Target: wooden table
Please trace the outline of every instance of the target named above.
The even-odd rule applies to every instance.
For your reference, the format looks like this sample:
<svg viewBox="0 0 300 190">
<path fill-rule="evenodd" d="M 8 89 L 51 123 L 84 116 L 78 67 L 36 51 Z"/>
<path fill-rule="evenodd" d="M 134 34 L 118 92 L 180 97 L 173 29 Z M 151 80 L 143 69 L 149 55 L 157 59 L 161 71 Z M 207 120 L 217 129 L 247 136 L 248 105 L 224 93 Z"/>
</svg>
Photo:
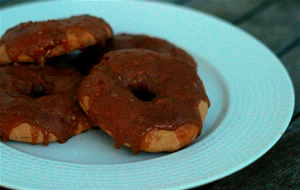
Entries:
<svg viewBox="0 0 300 190">
<path fill-rule="evenodd" d="M 286 132 L 274 147 L 259 159 L 247 167 L 225 178 L 200 187 L 194 188 L 199 190 L 210 189 L 291 189 L 300 189 L 300 99 L 300 5 L 300 0 L 205 0 L 174 0 L 169 2 L 196 9 L 216 16 L 228 21 L 250 33 L 267 45 L 281 60 L 289 73 L 294 85 L 296 98 L 293 117 Z M 1 1 L 0 6 L 5 7 L 20 3 L 25 3 L 30 0 L 15 0 L 13 1 Z"/>
</svg>

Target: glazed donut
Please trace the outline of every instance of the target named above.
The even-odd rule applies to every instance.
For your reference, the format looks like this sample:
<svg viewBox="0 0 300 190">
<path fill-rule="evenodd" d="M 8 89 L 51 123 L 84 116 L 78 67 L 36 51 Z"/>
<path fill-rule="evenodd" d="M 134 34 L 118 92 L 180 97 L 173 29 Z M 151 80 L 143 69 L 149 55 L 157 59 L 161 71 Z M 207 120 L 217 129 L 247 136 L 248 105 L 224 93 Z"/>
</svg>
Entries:
<svg viewBox="0 0 300 190">
<path fill-rule="evenodd" d="M 115 36 L 110 40 L 105 43 L 105 48 L 97 45 L 89 47 L 83 50 L 83 51 L 79 56 L 75 63 L 76 67 L 82 74 L 87 75 L 94 65 L 98 64 L 101 60 L 103 55 L 108 52 L 117 50 L 137 48 L 142 49 L 147 49 L 162 53 L 168 54 L 175 57 L 180 58 L 187 62 L 189 62 L 192 66 L 196 68 L 198 66 L 194 60 L 187 52 L 165 40 L 156 37 L 152 37 L 145 35 L 120 34 Z"/>
<path fill-rule="evenodd" d="M 78 92 L 78 100 L 81 106 L 88 116 L 92 124 L 98 126 L 110 135 L 115 139 L 115 147 L 120 148 L 122 144 L 130 147 L 135 155 L 141 151 L 154 152 L 173 152 L 186 146 L 196 138 L 201 132 L 203 123 L 210 103 L 201 80 L 197 74 L 194 67 L 181 59 L 149 50 L 141 49 L 128 49 L 115 51 L 105 54 L 101 62 L 93 68 L 88 76 L 81 82 Z"/>
<path fill-rule="evenodd" d="M 42 143 L 46 145 L 50 142 L 57 141 L 61 143 L 65 142 L 71 137 L 87 130 L 92 127 L 86 115 L 80 107 L 77 101 L 77 89 L 83 77 L 76 69 L 69 70 L 62 68 L 56 68 L 46 65 L 42 67 L 35 65 L 21 65 L 17 66 L 10 66 L 0 67 L 0 134 L 3 141 L 11 140 L 16 141 L 27 142 L 33 144 Z"/>
<path fill-rule="evenodd" d="M 67 19 L 55 20 L 51 20 L 39 22 L 29 22 L 20 24 L 6 31 L 6 32 L 2 37 L 0 41 L 0 64 L 27 62 L 38 62 L 43 65 L 46 59 L 46 58 L 60 55 L 77 50 L 81 50 L 88 46 L 95 45 L 97 42 L 100 46 L 104 46 L 105 40 L 111 38 L 113 33 L 111 27 L 102 19 L 87 15 L 83 15 L 79 16 L 74 16 Z"/>
</svg>

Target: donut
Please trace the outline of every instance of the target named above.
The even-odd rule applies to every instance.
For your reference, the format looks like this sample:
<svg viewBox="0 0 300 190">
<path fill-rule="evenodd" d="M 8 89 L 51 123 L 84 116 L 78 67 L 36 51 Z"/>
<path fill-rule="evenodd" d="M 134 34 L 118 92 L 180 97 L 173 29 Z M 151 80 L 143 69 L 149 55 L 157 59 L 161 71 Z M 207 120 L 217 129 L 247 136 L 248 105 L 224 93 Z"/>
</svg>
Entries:
<svg viewBox="0 0 300 190">
<path fill-rule="evenodd" d="M 97 42 L 100 46 L 104 46 L 105 40 L 111 38 L 113 33 L 111 27 L 102 19 L 87 15 L 82 15 L 78 16 L 74 16 L 66 19 L 22 23 L 6 31 L 6 33 L 0 38 L 0 65 L 2 64 L 26 62 L 37 62 L 42 65 L 45 63 L 46 58 L 60 55 L 77 50 L 81 50 L 88 46 L 95 45 Z"/>
<path fill-rule="evenodd" d="M 119 148 L 123 145 L 130 147 L 133 153 L 137 155 L 140 151 L 153 152 L 172 152 L 180 149 L 191 143 L 196 137 L 200 135 L 205 117 L 207 113 L 210 103 L 203 84 L 197 73 L 192 65 L 178 58 L 165 54 L 158 53 L 151 50 L 139 49 L 125 49 L 107 53 L 103 57 L 102 61 L 91 70 L 90 74 L 86 76 L 79 86 L 78 95 L 78 100 L 81 106 L 88 116 L 92 124 L 98 126 L 114 138 L 115 142 L 115 147 Z"/>
<path fill-rule="evenodd" d="M 30 143 L 33 144 L 42 143 L 47 146 L 49 142 L 57 141 L 63 143 L 73 136 L 81 133 L 91 128 L 92 126 L 87 117 L 77 102 L 77 89 L 83 77 L 76 69 L 68 69 L 52 67 L 47 65 L 42 67 L 30 64 L 32 65 L 22 65 L 16 66 L 8 65 L 4 67 L 0 67 L 0 134 L 3 142 L 10 140 Z"/>
<path fill-rule="evenodd" d="M 83 50 L 83 51 L 75 62 L 76 67 L 82 74 L 87 75 L 94 65 L 98 64 L 101 60 L 104 54 L 113 51 L 125 49 L 130 49 L 134 48 L 147 49 L 162 53 L 168 54 L 175 57 L 180 58 L 189 63 L 196 69 L 197 65 L 193 58 L 186 52 L 182 49 L 176 46 L 165 40 L 155 37 L 151 37 L 146 35 L 138 34 L 136 35 L 123 33 L 115 36 L 112 39 L 107 41 L 104 48 L 97 45 L 89 47 Z"/>
</svg>

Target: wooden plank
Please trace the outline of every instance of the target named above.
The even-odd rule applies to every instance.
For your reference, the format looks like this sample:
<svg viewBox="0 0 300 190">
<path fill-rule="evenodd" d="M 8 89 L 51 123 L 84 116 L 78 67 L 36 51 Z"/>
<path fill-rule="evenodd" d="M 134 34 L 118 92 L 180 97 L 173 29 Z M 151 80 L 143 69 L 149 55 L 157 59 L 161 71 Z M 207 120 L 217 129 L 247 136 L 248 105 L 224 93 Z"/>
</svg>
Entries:
<svg viewBox="0 0 300 190">
<path fill-rule="evenodd" d="M 198 9 L 199 10 L 209 13 L 226 20 L 232 22 L 246 13 L 257 7 L 263 3 L 267 1 L 268 0 L 245 0 L 241 1 L 235 0 L 193 0 L 185 4 L 186 6 Z"/>
<path fill-rule="evenodd" d="M 293 50 L 283 55 L 281 58 L 282 61 L 288 71 L 291 78 L 294 86 L 296 99 L 295 102 L 295 106 L 294 115 L 296 115 L 300 113 L 300 74 L 299 76 L 300 70 L 300 45 L 298 46 L 293 48 Z"/>
<path fill-rule="evenodd" d="M 1 0 L 0 5 L 1 10 L 3 8 L 4 8 L 15 5 L 20 4 L 25 4 L 29 2 L 40 1 L 38 0 Z"/>
<path fill-rule="evenodd" d="M 275 4 L 265 11 L 257 15 L 250 20 L 239 25 L 242 28 L 249 32 L 255 36 L 264 43 L 272 50 L 276 53 L 280 52 L 289 44 L 300 37 L 300 0 L 286 0 Z"/>
<path fill-rule="evenodd" d="M 201 190 L 207 190 L 212 189 L 216 190 L 221 189 L 278 189 L 299 189 L 300 185 L 300 140 L 300 117 L 289 126 L 287 130 L 282 137 L 274 147 L 258 160 L 253 163 L 249 166 L 234 174 L 228 177 L 223 179 L 201 187 L 196 188 L 194 189 Z"/>
</svg>

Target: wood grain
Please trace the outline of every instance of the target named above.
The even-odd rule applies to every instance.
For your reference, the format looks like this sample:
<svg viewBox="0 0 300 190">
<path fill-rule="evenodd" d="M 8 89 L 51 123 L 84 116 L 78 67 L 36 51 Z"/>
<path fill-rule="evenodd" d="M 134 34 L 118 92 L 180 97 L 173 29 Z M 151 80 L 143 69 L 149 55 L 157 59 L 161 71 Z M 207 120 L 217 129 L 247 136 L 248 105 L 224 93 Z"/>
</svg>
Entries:
<svg viewBox="0 0 300 190">
<path fill-rule="evenodd" d="M 300 45 L 296 47 L 294 47 L 291 51 L 284 55 L 281 59 L 287 70 L 292 80 L 294 86 L 295 94 L 295 105 L 294 116 L 298 114 L 299 114 L 300 110 L 300 74 L 299 76 L 300 70 Z"/>
<path fill-rule="evenodd" d="M 267 1 L 268 0 L 245 0 L 241 1 L 235 0 L 193 0 L 185 4 L 186 6 L 198 9 L 199 10 L 206 12 L 221 18 L 231 22 L 235 20 L 258 6 Z"/>
<path fill-rule="evenodd" d="M 299 34 L 300 28 L 300 0 L 286 0 L 276 4 L 275 4 L 268 9 L 259 14 L 255 16 L 250 20 L 239 25 L 240 27 L 254 35 L 256 37 L 269 47 L 270 49 L 276 53 L 278 53 L 292 42 L 300 37 L 300 32 Z"/>
</svg>

